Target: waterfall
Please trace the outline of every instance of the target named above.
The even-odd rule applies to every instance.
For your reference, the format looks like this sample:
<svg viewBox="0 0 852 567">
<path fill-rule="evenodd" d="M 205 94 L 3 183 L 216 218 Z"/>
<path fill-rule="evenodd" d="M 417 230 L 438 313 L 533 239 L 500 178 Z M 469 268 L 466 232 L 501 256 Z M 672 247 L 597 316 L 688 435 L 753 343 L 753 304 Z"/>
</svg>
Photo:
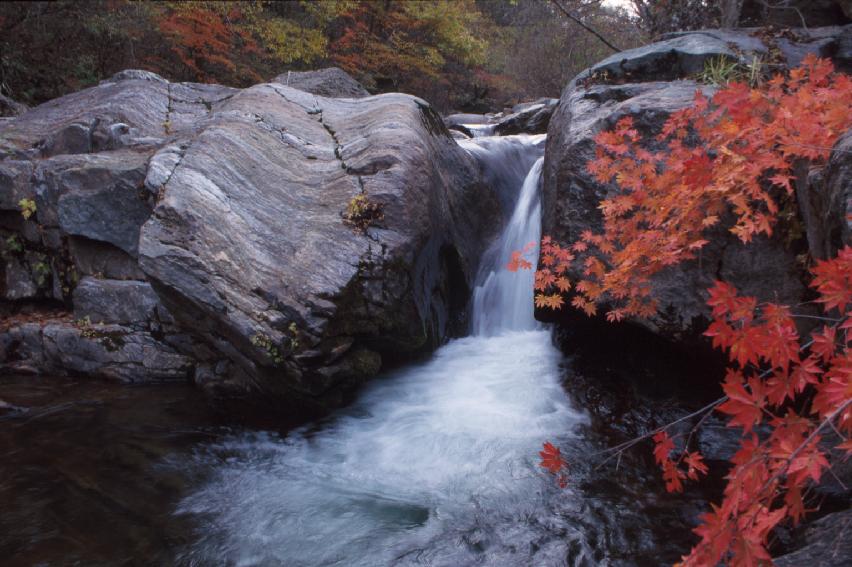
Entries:
<svg viewBox="0 0 852 567">
<path fill-rule="evenodd" d="M 495 138 L 482 138 L 466 141 L 462 145 L 480 161 L 492 186 L 496 188 L 505 209 L 511 210 L 511 215 L 507 225 L 500 237 L 483 258 L 472 298 L 472 334 L 479 336 L 491 336 L 511 331 L 532 330 L 540 327 L 534 319 L 533 296 L 534 271 L 530 270 L 509 271 L 505 268 L 513 252 L 527 249 L 529 258 L 535 263 L 541 232 L 541 218 L 540 187 L 545 135 L 530 136 L 521 135 Z M 505 207 L 508 200 L 512 208 Z"/>
<path fill-rule="evenodd" d="M 534 272 L 529 270 L 508 271 L 505 266 L 513 252 L 528 249 L 534 264 L 537 257 L 538 243 L 541 237 L 541 208 L 539 190 L 543 158 L 542 156 L 535 163 L 524 180 L 516 208 L 497 246 L 497 264 L 489 267 L 473 292 L 472 324 L 475 335 L 493 335 L 508 331 L 529 330 L 539 327 L 534 317 L 533 294 Z"/>
<path fill-rule="evenodd" d="M 428 361 L 403 368 L 373 382 L 351 407 L 322 422 L 291 432 L 284 438 L 266 433 L 244 433 L 200 449 L 193 462 L 175 464 L 183 470 L 198 471 L 205 481 L 183 500 L 177 512 L 196 520 L 196 538 L 179 556 L 180 564 L 271 565 L 303 566 L 492 565 L 560 564 L 568 543 L 548 533 L 547 502 L 556 492 L 554 481 L 537 466 L 537 452 L 544 440 L 565 441 L 585 416 L 572 408 L 560 384 L 560 353 L 551 344 L 549 332 L 537 326 L 532 313 L 532 271 L 510 273 L 504 267 L 512 252 L 540 239 L 539 192 L 544 136 L 469 139 L 462 144 L 477 160 L 501 197 L 509 221 L 500 238 L 484 256 L 473 298 L 473 334 L 442 346 Z"/>
</svg>

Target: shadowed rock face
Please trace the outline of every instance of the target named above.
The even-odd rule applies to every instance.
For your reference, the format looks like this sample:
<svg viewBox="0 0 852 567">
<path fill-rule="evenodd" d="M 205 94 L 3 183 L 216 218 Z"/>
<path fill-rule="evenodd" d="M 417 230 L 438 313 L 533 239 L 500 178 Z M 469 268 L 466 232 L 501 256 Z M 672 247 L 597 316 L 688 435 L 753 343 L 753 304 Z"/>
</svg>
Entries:
<svg viewBox="0 0 852 567">
<path fill-rule="evenodd" d="M 360 99 L 329 99 L 274 83 L 238 90 L 211 85 L 172 84 L 151 73 L 127 70 L 99 86 L 52 101 L 0 126 L 4 157 L 0 165 L 0 232 L 20 240 L 23 251 L 3 250 L 17 265 L 12 300 L 58 300 L 74 306 L 74 318 L 109 325 L 109 332 L 143 333 L 177 364 L 176 375 L 189 376 L 213 392 L 267 402 L 271 407 L 323 407 L 340 402 L 346 391 L 378 371 L 381 364 L 438 344 L 459 321 L 458 287 L 470 286 L 480 253 L 501 223 L 496 199 L 483 184 L 473 161 L 450 136 L 428 103 L 408 95 L 390 94 Z M 16 327 L 16 344 L 7 343 L 2 358 L 6 366 L 39 370 L 39 364 L 27 360 L 27 344 L 44 359 L 45 329 L 24 322 Z M 40 253 L 54 273 L 43 286 L 27 273 L 27 254 Z M 358 196 L 379 212 L 344 223 L 346 211 Z M 26 222 L 16 210 L 22 197 L 35 200 L 38 212 Z M 71 371 L 99 374 L 96 363 L 68 367 Z M 124 304 L 111 319 L 103 304 Z M 132 379 L 147 379 L 141 364 Z M 76 329 L 81 341 L 95 334 Z M 83 274 L 87 276 L 76 293 L 72 289 Z"/>
<path fill-rule="evenodd" d="M 581 74 L 566 87 L 549 125 L 543 175 L 543 232 L 563 242 L 574 242 L 584 230 L 602 231 L 602 219 L 598 205 L 601 200 L 617 193 L 617 186 L 597 183 L 587 171 L 587 163 L 595 157 L 595 134 L 612 127 L 623 117 L 631 116 L 651 149 L 658 143 L 654 139 L 670 114 L 691 104 L 697 88 L 710 95 L 712 89 L 691 79 L 707 59 L 723 55 L 747 61 L 755 54 L 772 53 L 790 65 L 796 65 L 807 52 L 834 57 L 838 66 L 849 63 L 838 47 L 852 31 L 852 26 L 795 31 L 798 41 L 777 37 L 769 47 L 750 30 L 734 31 L 712 30 L 675 34 L 665 41 L 616 54 Z M 674 266 L 658 274 L 652 283 L 661 307 L 657 317 L 635 322 L 662 336 L 676 341 L 689 340 L 704 329 L 708 311 L 705 291 L 718 278 L 736 285 L 742 292 L 766 300 L 790 304 L 800 304 L 806 291 L 801 266 L 795 255 L 809 250 L 808 241 L 792 245 L 781 236 L 757 239 L 746 246 L 722 227 L 713 233 L 699 259 Z M 812 218 L 802 218 L 804 227 L 817 235 L 811 249 L 837 246 L 845 229 L 845 196 L 849 182 L 846 153 L 836 151 L 824 176 L 814 175 L 810 191 L 814 198 Z"/>
</svg>

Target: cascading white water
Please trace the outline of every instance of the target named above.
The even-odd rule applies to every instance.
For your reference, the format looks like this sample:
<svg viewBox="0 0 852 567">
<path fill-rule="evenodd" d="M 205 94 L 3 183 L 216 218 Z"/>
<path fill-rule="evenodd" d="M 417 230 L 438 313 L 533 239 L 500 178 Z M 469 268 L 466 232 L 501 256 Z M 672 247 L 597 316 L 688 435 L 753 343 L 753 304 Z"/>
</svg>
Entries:
<svg viewBox="0 0 852 567">
<path fill-rule="evenodd" d="M 534 317 L 533 294 L 534 272 L 530 270 L 509 271 L 504 265 L 498 264 L 490 269 L 473 293 L 473 330 L 476 335 L 493 335 L 510 331 L 531 330 L 539 327 Z M 528 250 L 531 257 L 537 258 L 537 249 L 541 234 L 541 209 L 539 189 L 543 159 L 541 156 L 534 164 L 525 179 L 512 217 L 497 245 L 497 258 L 507 261 L 514 252 Z"/>
<path fill-rule="evenodd" d="M 503 235 L 485 259 L 473 300 L 474 335 L 442 346 L 428 362 L 403 369 L 373 383 L 354 406 L 323 423 L 298 430 L 283 438 L 267 434 L 243 434 L 197 452 L 197 470 L 213 470 L 202 486 L 183 501 L 178 511 L 198 520 L 197 539 L 182 554 L 179 561 L 192 565 L 341 565 L 350 566 L 417 565 L 546 565 L 565 560 L 559 538 L 544 543 L 546 530 L 536 516 L 554 482 L 537 467 L 537 451 L 544 440 L 565 437 L 584 416 L 573 409 L 559 383 L 560 354 L 551 344 L 548 331 L 537 328 L 532 311 L 532 272 L 510 274 L 503 268 L 511 252 L 539 239 L 540 207 L 538 195 L 543 137 L 515 136 L 504 139 L 478 139 L 464 145 L 487 168 L 505 164 L 506 155 L 534 164 L 523 181 L 521 175 L 505 185 L 514 187 L 516 206 Z"/>
</svg>

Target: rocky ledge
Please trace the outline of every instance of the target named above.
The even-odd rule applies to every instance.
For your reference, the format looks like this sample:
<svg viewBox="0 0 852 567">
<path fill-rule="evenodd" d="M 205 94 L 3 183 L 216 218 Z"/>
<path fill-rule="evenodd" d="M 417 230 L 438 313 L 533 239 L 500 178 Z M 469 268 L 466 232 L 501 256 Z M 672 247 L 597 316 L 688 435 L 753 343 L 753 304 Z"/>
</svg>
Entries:
<svg viewBox="0 0 852 567">
<path fill-rule="evenodd" d="M 465 303 L 479 255 L 500 225 L 498 202 L 481 180 L 475 162 L 456 144 L 429 103 L 409 95 L 391 94 L 360 98 L 327 98 L 274 82 L 240 90 L 221 86 L 170 82 L 150 72 L 129 70 L 93 88 L 54 100 L 0 123 L 0 231 L 3 259 L 0 283 L 4 321 L 0 334 L 0 367 L 7 371 L 74 373 L 132 381 L 189 379 L 222 398 L 258 401 L 283 416 L 299 407 L 303 413 L 338 405 L 352 389 L 387 363 L 434 346 L 463 323 Z M 291 83 L 334 94 L 341 78 L 332 72 L 333 84 L 323 91 L 321 77 L 299 76 Z"/>
</svg>

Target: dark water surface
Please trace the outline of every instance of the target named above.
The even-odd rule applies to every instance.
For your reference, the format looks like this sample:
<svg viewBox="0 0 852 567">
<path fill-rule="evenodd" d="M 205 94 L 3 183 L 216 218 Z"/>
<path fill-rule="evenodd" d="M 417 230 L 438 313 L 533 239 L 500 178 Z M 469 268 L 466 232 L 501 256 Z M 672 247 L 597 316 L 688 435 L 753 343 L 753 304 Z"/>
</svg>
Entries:
<svg viewBox="0 0 852 567">
<path fill-rule="evenodd" d="M 169 565 L 190 532 L 186 519 L 173 514 L 175 504 L 193 480 L 164 463 L 177 456 L 189 454 L 194 446 L 217 439 L 224 432 L 198 392 L 188 385 L 126 386 L 80 380 L 30 376 L 16 377 L 4 376 L 0 378 L 0 399 L 8 406 L 0 409 L 0 564 L 9 566 L 50 565 Z"/>
</svg>

